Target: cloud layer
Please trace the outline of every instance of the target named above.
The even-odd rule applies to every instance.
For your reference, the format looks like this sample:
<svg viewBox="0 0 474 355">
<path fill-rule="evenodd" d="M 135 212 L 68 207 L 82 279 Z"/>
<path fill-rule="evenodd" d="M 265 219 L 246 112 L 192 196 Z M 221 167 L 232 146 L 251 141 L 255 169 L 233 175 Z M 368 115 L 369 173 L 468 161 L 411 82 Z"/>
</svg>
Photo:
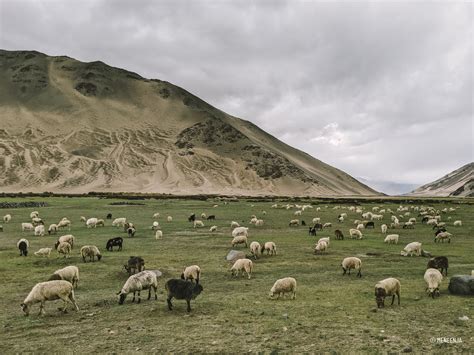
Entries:
<svg viewBox="0 0 474 355">
<path fill-rule="evenodd" d="M 0 0 L 0 47 L 7 49 L 35 49 L 51 55 L 67 55 L 84 61 L 101 60 L 111 65 L 126 68 L 147 77 L 166 80 L 183 87 L 217 107 L 233 115 L 252 121 L 281 140 L 355 176 L 375 181 L 388 181 L 407 184 L 422 184 L 433 180 L 473 160 L 473 8 L 468 2 L 406 2 L 390 3 L 274 1 L 255 2 L 243 1 L 147 1 L 93 0 L 52 1 Z"/>
</svg>

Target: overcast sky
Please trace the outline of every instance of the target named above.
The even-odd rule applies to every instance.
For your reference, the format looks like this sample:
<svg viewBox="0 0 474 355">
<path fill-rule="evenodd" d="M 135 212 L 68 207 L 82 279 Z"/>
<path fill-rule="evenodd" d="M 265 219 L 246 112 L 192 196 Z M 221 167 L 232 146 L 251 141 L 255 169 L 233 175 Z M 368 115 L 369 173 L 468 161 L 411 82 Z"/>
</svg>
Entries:
<svg viewBox="0 0 474 355">
<path fill-rule="evenodd" d="M 101 60 L 111 65 L 134 71 L 146 77 L 166 80 L 182 87 L 228 113 L 253 122 L 278 138 L 356 177 L 370 180 L 419 185 L 434 180 L 474 159 L 473 90 L 473 6 L 470 1 L 460 2 L 400 2 L 226 1 L 55 0 L 0 0 L 0 47 L 6 49 L 33 49 L 52 55 L 67 55 L 83 61 Z"/>
</svg>

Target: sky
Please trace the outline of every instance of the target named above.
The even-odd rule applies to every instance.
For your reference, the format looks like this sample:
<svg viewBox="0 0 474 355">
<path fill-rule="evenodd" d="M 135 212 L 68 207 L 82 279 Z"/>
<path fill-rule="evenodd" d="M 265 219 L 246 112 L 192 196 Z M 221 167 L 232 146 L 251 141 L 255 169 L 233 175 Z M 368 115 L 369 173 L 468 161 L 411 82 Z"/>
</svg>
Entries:
<svg viewBox="0 0 474 355">
<path fill-rule="evenodd" d="M 134 71 L 145 77 L 165 80 L 182 87 L 229 114 L 251 121 L 286 143 L 346 172 L 383 192 L 394 193 L 408 192 L 412 187 L 432 181 L 474 160 L 473 75 L 473 4 L 469 1 L 400 1 L 396 2 L 378 1 L 365 2 L 343 1 L 236 1 L 60 0 L 0 0 L 0 48 L 37 50 L 50 55 L 66 55 L 82 61 L 100 60 L 110 65 Z"/>
</svg>

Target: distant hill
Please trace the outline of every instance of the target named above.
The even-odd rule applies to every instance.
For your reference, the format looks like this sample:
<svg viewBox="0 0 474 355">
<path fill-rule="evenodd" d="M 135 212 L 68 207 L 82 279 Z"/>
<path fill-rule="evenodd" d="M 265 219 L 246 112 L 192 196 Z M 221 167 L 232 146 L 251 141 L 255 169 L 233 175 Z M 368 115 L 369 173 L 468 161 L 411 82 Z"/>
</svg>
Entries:
<svg viewBox="0 0 474 355">
<path fill-rule="evenodd" d="M 115 191 L 185 194 L 288 195 L 373 195 L 377 192 L 343 172 L 285 144 L 248 121 L 233 117 L 215 108 L 183 89 L 167 82 L 156 79 L 146 79 L 135 73 L 109 66 L 101 62 L 84 63 L 65 56 L 52 57 L 35 51 L 12 51 L 0 50 L 0 115 L 2 122 L 0 129 L 0 191 L 64 192 Z"/>
<path fill-rule="evenodd" d="M 449 196 L 470 197 L 474 197 L 474 163 L 469 163 L 433 182 L 424 185 L 411 192 L 410 195 L 417 196 L 437 196 L 442 197 Z"/>
</svg>

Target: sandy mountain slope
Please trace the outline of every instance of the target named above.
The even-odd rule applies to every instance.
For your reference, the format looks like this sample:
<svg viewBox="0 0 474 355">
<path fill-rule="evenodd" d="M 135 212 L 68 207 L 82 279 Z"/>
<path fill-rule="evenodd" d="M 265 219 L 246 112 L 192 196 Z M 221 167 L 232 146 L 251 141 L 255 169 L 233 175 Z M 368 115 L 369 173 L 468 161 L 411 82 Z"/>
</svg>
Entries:
<svg viewBox="0 0 474 355">
<path fill-rule="evenodd" d="M 424 185 L 414 190 L 410 195 L 417 196 L 449 196 L 470 197 L 474 197 L 474 163 L 469 163 L 433 182 Z"/>
<path fill-rule="evenodd" d="M 66 57 L 51 57 L 35 51 L 4 51 L 0 52 L 0 191 L 64 192 L 115 191 L 184 194 L 291 195 L 372 195 L 377 193 L 345 173 L 285 144 L 249 122 L 227 115 L 186 91 L 167 82 L 142 78 L 137 74 L 98 62 L 85 63 Z"/>
</svg>

